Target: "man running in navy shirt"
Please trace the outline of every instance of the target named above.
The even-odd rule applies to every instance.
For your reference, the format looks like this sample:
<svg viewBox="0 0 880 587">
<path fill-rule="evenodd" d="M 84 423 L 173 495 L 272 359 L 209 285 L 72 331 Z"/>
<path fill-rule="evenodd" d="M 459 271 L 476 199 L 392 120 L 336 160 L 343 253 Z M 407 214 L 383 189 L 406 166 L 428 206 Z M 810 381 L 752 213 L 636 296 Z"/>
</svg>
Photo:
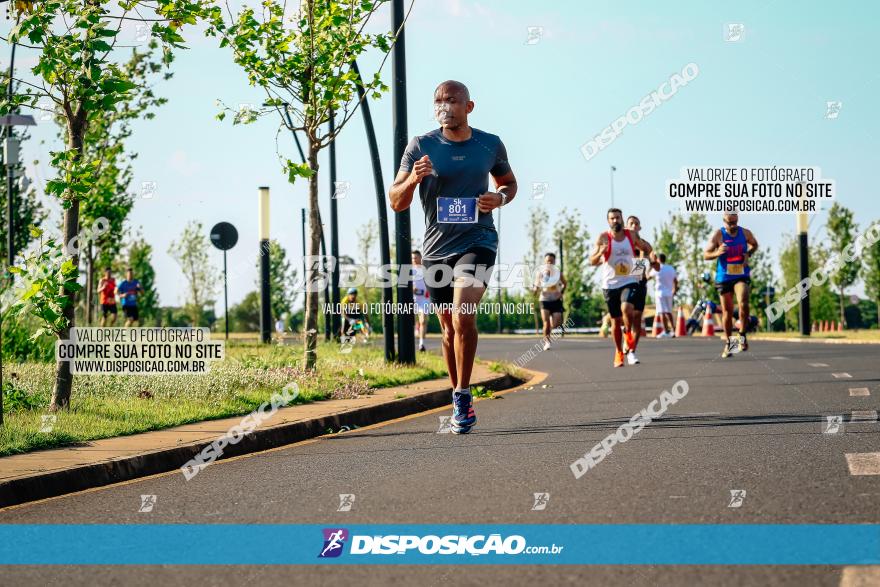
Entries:
<svg viewBox="0 0 880 587">
<path fill-rule="evenodd" d="M 470 388 L 470 379 L 477 347 L 476 308 L 484 294 L 497 253 L 498 237 L 491 212 L 514 199 L 518 187 L 504 146 L 499 137 L 468 126 L 468 115 L 475 109 L 468 90 L 460 81 L 445 81 L 438 86 L 434 95 L 435 114 L 440 128 L 412 139 L 403 155 L 398 173 L 389 193 L 392 210 L 401 211 L 410 208 L 417 186 L 424 213 L 426 226 L 423 255 L 426 285 L 441 322 L 443 351 L 453 389 L 452 431 L 459 434 L 469 432 L 476 421 Z M 495 192 L 488 191 L 488 175 L 493 177 Z"/>
</svg>

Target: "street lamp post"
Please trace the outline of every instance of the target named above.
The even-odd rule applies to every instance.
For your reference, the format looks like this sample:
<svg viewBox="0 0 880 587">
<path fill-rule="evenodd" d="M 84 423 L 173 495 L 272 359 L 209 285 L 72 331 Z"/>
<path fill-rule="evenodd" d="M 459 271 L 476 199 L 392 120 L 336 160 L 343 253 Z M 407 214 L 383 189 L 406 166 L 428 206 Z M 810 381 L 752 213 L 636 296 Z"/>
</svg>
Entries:
<svg viewBox="0 0 880 587">
<path fill-rule="evenodd" d="M 808 215 L 804 212 L 797 213 L 797 224 L 799 255 L 799 268 L 800 278 L 802 282 L 808 277 L 809 273 L 808 226 Z M 800 331 L 803 336 L 809 336 L 811 332 L 811 323 L 809 293 L 801 299 L 799 311 Z"/>
<path fill-rule="evenodd" d="M 330 206 L 330 252 L 332 259 L 331 290 L 331 311 L 329 316 L 325 315 L 325 325 L 329 325 L 333 338 L 338 338 L 341 330 L 340 316 L 337 309 L 341 302 L 339 286 L 340 275 L 339 262 L 338 223 L 337 188 L 336 144 L 335 139 L 329 144 L 330 190 L 331 195 Z M 330 108 L 329 117 L 329 133 L 333 133 L 335 129 L 334 111 Z"/>
<path fill-rule="evenodd" d="M 391 266 L 386 196 L 384 189 L 379 151 L 369 104 L 358 67 L 356 61 L 352 61 L 352 70 L 357 77 L 357 89 L 359 98 L 361 102 L 361 113 L 363 118 L 373 172 L 377 206 L 379 230 L 379 239 L 381 262 L 383 266 Z M 389 362 L 395 360 L 394 335 L 394 313 L 386 310 L 382 312 L 385 361 Z M 382 302 L 384 308 L 389 308 L 393 302 L 393 285 L 386 282 L 382 288 Z"/>
<path fill-rule="evenodd" d="M 408 142 L 406 88 L 405 48 L 403 24 L 404 20 L 404 9 L 403 0 L 393 0 L 392 9 L 392 30 L 399 31 L 392 52 L 392 75 L 393 79 L 392 94 L 394 150 L 394 166 L 399 165 Z M 414 315 L 409 312 L 402 312 L 398 318 L 397 330 L 398 340 L 398 362 L 405 364 L 415 364 Z M 399 268 L 411 263 L 411 245 L 410 240 L 411 230 L 409 209 L 395 213 L 396 245 L 396 262 Z M 397 301 L 406 308 L 412 308 L 413 297 L 410 280 L 398 280 Z"/>
<path fill-rule="evenodd" d="M 269 234 L 270 230 L 269 211 L 269 187 L 259 187 L 259 203 L 258 207 L 259 219 L 260 261 L 260 301 L 261 305 L 260 322 L 261 342 L 266 343 L 271 343 L 271 307 L 270 282 Z"/>
</svg>

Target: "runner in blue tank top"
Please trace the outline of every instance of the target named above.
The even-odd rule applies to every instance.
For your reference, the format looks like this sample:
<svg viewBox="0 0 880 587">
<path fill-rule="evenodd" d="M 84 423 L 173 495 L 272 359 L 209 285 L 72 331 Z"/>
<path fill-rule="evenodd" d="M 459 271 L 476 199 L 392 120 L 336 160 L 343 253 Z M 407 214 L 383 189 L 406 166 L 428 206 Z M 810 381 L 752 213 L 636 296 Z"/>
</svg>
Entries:
<svg viewBox="0 0 880 587">
<path fill-rule="evenodd" d="M 721 301 L 723 327 L 725 335 L 725 344 L 721 355 L 724 359 L 736 352 L 749 350 L 746 335 L 749 322 L 750 269 L 748 264 L 749 258 L 759 246 L 752 232 L 738 225 L 738 214 L 723 214 L 723 226 L 714 233 L 705 250 L 704 255 L 705 260 L 717 260 L 716 285 Z M 733 296 L 735 292 L 739 308 L 740 326 L 738 337 L 732 337 L 733 321 Z"/>
</svg>

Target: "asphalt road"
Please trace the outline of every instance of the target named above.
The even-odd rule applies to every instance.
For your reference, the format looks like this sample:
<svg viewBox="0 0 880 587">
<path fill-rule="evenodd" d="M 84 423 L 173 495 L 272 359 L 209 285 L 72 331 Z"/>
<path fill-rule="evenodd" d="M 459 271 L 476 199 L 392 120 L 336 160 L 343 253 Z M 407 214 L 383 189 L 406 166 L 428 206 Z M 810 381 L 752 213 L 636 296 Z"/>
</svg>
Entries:
<svg viewBox="0 0 880 587">
<path fill-rule="evenodd" d="M 751 350 L 727 360 L 718 359 L 721 343 L 715 340 L 647 340 L 640 346 L 641 365 L 613 370 L 610 341 L 569 337 L 536 357 L 526 366 L 550 374 L 543 384 L 475 404 L 479 422 L 470 435 L 437 434 L 443 410 L 218 463 L 188 482 L 178 472 L 0 511 L 0 523 L 261 523 L 265 524 L 466 523 L 880 523 L 880 475 L 851 475 L 845 454 L 880 451 L 880 424 L 850 422 L 852 410 L 877 410 L 880 393 L 880 346 L 751 342 Z M 840 585 L 841 567 L 744 566 L 518 567 L 134 567 L 6 567 L 0 583 L 12 585 L 154 585 L 325 584 L 514 585 L 536 582 L 566 585 Z M 689 391 L 663 418 L 649 425 L 578 480 L 568 466 L 678 380 L 686 380 Z M 481 358 L 514 360 L 535 343 L 533 338 L 484 338 L 478 346 Z M 823 434 L 827 415 L 845 415 L 842 433 Z M 352 511 L 338 512 L 339 494 L 356 494 Z M 158 496 L 153 512 L 138 512 L 143 494 Z M 550 493 L 546 510 L 532 511 L 536 492 Z M 732 489 L 746 491 L 741 507 L 730 507 Z M 870 395 L 851 395 L 850 388 L 868 388 Z"/>
</svg>

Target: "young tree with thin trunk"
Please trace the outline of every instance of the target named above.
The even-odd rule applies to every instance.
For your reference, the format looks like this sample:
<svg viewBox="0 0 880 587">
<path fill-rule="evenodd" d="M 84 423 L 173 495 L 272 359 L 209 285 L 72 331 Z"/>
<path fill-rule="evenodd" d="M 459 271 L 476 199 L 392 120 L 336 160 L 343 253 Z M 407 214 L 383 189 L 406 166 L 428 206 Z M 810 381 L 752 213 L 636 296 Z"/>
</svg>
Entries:
<svg viewBox="0 0 880 587">
<path fill-rule="evenodd" d="M 877 308 L 878 326 L 880 326 L 880 240 L 866 247 L 862 253 L 864 257 L 863 274 L 863 278 L 867 295 L 873 300 Z"/>
<path fill-rule="evenodd" d="M 150 34 L 161 43 L 166 54 L 183 42 L 178 30 L 186 24 L 193 24 L 209 0 L 44 0 L 40 2 L 16 2 L 15 23 L 5 41 L 17 43 L 22 52 L 31 52 L 36 61 L 29 79 L 16 78 L 11 99 L 4 93 L 0 94 L 0 115 L 18 111 L 22 107 L 42 109 L 37 103 L 53 102 L 52 111 L 59 110 L 66 130 L 63 149 L 52 153 L 51 163 L 58 175 L 47 183 L 45 192 L 58 198 L 63 206 L 63 231 L 61 243 L 72 266 L 78 272 L 79 254 L 65 247 L 77 236 L 80 225 L 80 203 L 94 188 L 99 175 L 94 161 L 84 156 L 85 136 L 96 113 L 114 113 L 137 86 L 117 60 L 116 44 L 123 24 L 137 22 L 151 25 Z M 58 361 L 50 410 L 69 408 L 73 379 L 69 361 Z M 75 323 L 76 291 L 62 290 L 52 293 L 70 302 L 55 306 L 62 308 L 61 320 L 54 324 L 65 324 L 57 333 L 59 338 L 66 339 Z"/>
<path fill-rule="evenodd" d="M 130 57 L 123 67 L 127 76 L 136 86 L 117 106 L 114 112 L 95 112 L 91 115 L 84 139 L 84 158 L 95 161 L 97 178 L 93 188 L 81 199 L 80 224 L 84 227 L 91 227 L 100 219 L 107 229 L 89 241 L 83 250 L 86 271 L 85 304 L 86 324 L 92 324 L 96 281 L 96 277 L 103 267 L 110 266 L 119 253 L 127 219 L 134 205 L 135 195 L 130 189 L 134 174 L 132 162 L 138 154 L 125 152 L 125 143 L 132 133 L 132 121 L 153 119 L 155 115 L 152 110 L 166 103 L 167 99 L 157 97 L 148 82 L 170 64 L 172 53 L 157 58 L 159 45 L 155 39 L 151 39 L 145 52 L 133 49 Z M 172 74 L 166 70 L 162 79 L 170 79 Z M 56 122 L 62 123 L 61 130 L 64 134 L 63 119 L 56 117 Z"/>
<path fill-rule="evenodd" d="M 352 63 L 365 52 L 373 50 L 383 54 L 383 64 L 391 48 L 392 34 L 366 34 L 365 28 L 371 18 L 389 0 L 303 0 L 296 15 L 285 14 L 287 3 L 274 0 L 262 0 L 259 12 L 245 6 L 237 15 L 227 8 L 214 7 L 208 14 L 209 26 L 205 34 L 219 37 L 221 46 L 232 48 L 235 62 L 244 69 L 251 84 L 264 90 L 267 98 L 262 107 L 245 112 L 235 111 L 234 123 L 249 123 L 266 114 L 278 115 L 281 129 L 304 134 L 307 150 L 305 164 L 278 154 L 290 184 L 300 177 L 309 181 L 309 232 L 307 257 L 318 259 L 321 228 L 318 201 L 318 153 L 332 142 L 345 127 L 360 103 L 357 93 L 359 78 L 353 70 Z M 320 264 L 307 267 L 304 336 L 304 362 L 307 369 L 315 369 L 317 341 L 320 287 L 313 286 L 320 272 Z M 360 82 L 365 90 L 364 97 L 379 97 L 387 88 L 381 81 L 378 70 L 373 77 Z M 326 127 L 332 111 L 336 117 L 335 129 L 331 132 Z"/>
<path fill-rule="evenodd" d="M 200 326 L 207 305 L 212 302 L 217 292 L 221 278 L 218 270 L 211 264 L 209 252 L 211 247 L 207 234 L 202 224 L 196 220 L 187 224 L 178 241 L 171 242 L 167 253 L 179 264 L 184 279 L 187 285 L 185 303 L 185 310 L 190 317 L 192 326 L 196 327 Z"/>
<path fill-rule="evenodd" d="M 854 213 L 849 209 L 835 202 L 829 211 L 826 227 L 830 243 L 830 252 L 837 258 L 843 257 L 845 249 L 854 243 L 858 227 L 854 220 Z M 845 324 L 845 290 L 853 285 L 859 277 L 860 263 L 842 263 L 829 276 L 831 284 L 836 287 L 839 298 L 839 324 Z"/>
<path fill-rule="evenodd" d="M 701 278 L 703 271 L 711 269 L 712 264 L 704 260 L 704 247 L 712 232 L 712 228 L 705 216 L 701 214 L 677 214 L 672 217 L 675 237 L 684 271 L 685 280 L 679 277 L 679 282 L 683 285 L 682 290 L 691 304 L 696 304 L 699 300 Z"/>
<path fill-rule="evenodd" d="M 554 242 L 563 241 L 563 250 L 558 252 L 563 256 L 567 284 L 563 293 L 564 306 L 568 316 L 585 324 L 596 318 L 592 304 L 593 284 L 593 276 L 596 270 L 588 264 L 588 255 L 591 244 L 590 234 L 577 209 L 571 210 L 564 208 L 559 212 L 559 220 L 554 224 L 553 237 Z"/>
<path fill-rule="evenodd" d="M 529 247 L 523 262 L 529 267 L 529 278 L 534 278 L 536 269 L 543 264 L 543 259 L 546 252 L 547 229 L 549 222 L 549 216 L 546 210 L 540 205 L 534 205 L 529 212 L 526 233 Z M 540 313 L 539 292 L 533 292 L 531 296 L 536 309 L 534 313 L 534 324 L 536 333 L 540 331 Z M 528 282 L 527 287 L 533 285 Z"/>
</svg>

